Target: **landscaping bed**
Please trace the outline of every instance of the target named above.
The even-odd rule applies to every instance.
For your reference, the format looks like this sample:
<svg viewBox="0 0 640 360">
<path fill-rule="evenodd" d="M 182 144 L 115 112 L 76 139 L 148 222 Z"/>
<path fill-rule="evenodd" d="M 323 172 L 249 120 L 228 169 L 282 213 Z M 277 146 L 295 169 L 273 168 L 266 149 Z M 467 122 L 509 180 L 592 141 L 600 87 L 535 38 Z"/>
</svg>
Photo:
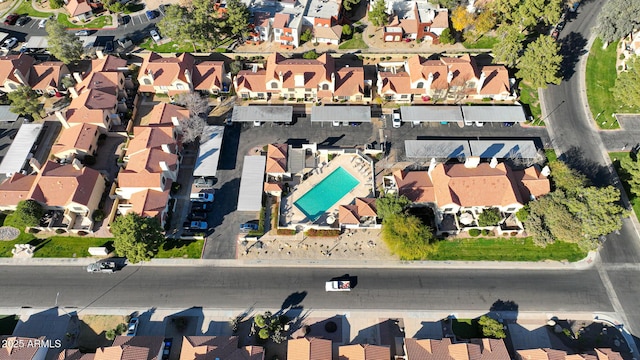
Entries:
<svg viewBox="0 0 640 360">
<path fill-rule="evenodd" d="M 519 85 L 520 95 L 519 100 L 525 108 L 529 107 L 528 108 L 530 114 L 534 120 L 529 124 L 536 126 L 543 126 L 545 125 L 541 118 L 542 113 L 538 96 L 538 90 L 521 81 Z"/>
<path fill-rule="evenodd" d="M 112 25 L 112 17 L 106 15 L 100 16 L 91 21 L 87 23 L 74 23 L 68 19 L 68 15 L 61 13 L 59 13 L 57 20 L 59 23 L 68 28 L 76 28 L 99 29 L 108 26 Z"/>
<path fill-rule="evenodd" d="M 115 316 L 99 315 L 85 315 L 80 317 L 78 345 L 81 350 L 88 351 L 95 351 L 97 348 L 111 345 L 112 341 L 106 339 L 106 332 L 115 328 L 120 324 L 126 324 L 128 319 L 124 316 L 114 315 Z"/>
<path fill-rule="evenodd" d="M 30 0 L 25 0 L 12 12 L 14 12 L 20 15 L 28 15 L 32 17 L 41 18 L 47 18 L 54 14 L 52 13 L 42 12 L 37 10 L 32 7 L 32 4 Z"/>
</svg>

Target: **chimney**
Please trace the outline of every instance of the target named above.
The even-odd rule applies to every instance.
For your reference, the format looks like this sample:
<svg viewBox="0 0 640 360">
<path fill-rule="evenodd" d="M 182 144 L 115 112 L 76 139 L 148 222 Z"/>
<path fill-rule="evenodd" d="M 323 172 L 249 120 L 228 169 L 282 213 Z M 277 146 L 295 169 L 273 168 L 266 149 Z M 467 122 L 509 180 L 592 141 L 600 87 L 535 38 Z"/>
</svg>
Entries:
<svg viewBox="0 0 640 360">
<path fill-rule="evenodd" d="M 169 144 L 162 144 L 161 147 L 162 151 L 164 151 L 166 153 L 172 153 L 171 148 L 170 150 Z"/>
<path fill-rule="evenodd" d="M 82 170 L 84 166 L 83 165 L 77 158 L 74 158 L 72 162 L 72 166 L 77 170 Z"/>
<path fill-rule="evenodd" d="M 32 157 L 29 161 L 30 166 L 37 172 L 39 172 L 41 168 L 41 165 L 39 161 L 34 157 Z"/>
<path fill-rule="evenodd" d="M 551 172 L 549 167 L 547 166 L 545 166 L 541 171 L 541 175 L 546 176 L 544 177 L 548 177 L 550 175 L 550 171 Z"/>
<path fill-rule="evenodd" d="M 29 83 L 25 77 L 18 69 L 14 69 L 13 74 L 18 80 L 22 85 L 29 86 Z"/>
<path fill-rule="evenodd" d="M 464 165 L 465 168 L 477 168 L 480 162 L 480 157 L 478 156 L 470 156 L 466 158 Z"/>
<path fill-rule="evenodd" d="M 178 117 L 174 116 L 172 116 L 171 119 L 173 125 L 177 127 L 181 125 L 180 124 Z"/>
<path fill-rule="evenodd" d="M 68 88 L 68 90 L 71 95 L 72 99 L 74 99 L 78 97 L 79 95 L 77 91 L 73 85 L 72 87 Z"/>
<path fill-rule="evenodd" d="M 496 168 L 498 164 L 498 161 L 496 157 L 492 157 L 491 161 L 490 162 L 490 167 L 492 168 Z"/>
<path fill-rule="evenodd" d="M 282 85 L 283 82 L 283 74 L 281 70 L 278 74 L 279 80 Z"/>
<path fill-rule="evenodd" d="M 167 161 L 160 161 L 159 164 L 160 167 L 163 172 L 168 172 L 170 171 L 168 166 L 166 162 Z"/>
<path fill-rule="evenodd" d="M 433 73 L 430 72 L 427 78 L 427 81 L 424 88 L 426 89 L 430 89 L 434 78 Z"/>
<path fill-rule="evenodd" d="M 453 78 L 453 72 L 449 71 L 447 77 L 447 82 L 450 83 L 451 83 L 451 82 Z"/>
<path fill-rule="evenodd" d="M 56 116 L 63 126 L 64 128 L 68 128 L 70 127 L 67 121 L 66 116 L 65 114 L 58 110 L 54 112 Z"/>
<path fill-rule="evenodd" d="M 335 72 L 332 72 L 330 76 L 331 80 L 332 86 L 335 86 Z"/>
<path fill-rule="evenodd" d="M 477 90 L 478 94 L 480 92 L 483 86 L 486 79 L 486 75 L 484 71 L 480 73 L 482 74 L 481 75 L 479 81 L 478 80 Z"/>
<path fill-rule="evenodd" d="M 185 69 L 184 71 L 184 75 L 186 80 L 191 90 L 193 86 L 193 84 L 191 74 L 189 70 L 187 69 Z"/>
<path fill-rule="evenodd" d="M 432 171 L 433 171 L 437 164 L 437 162 L 435 158 L 431 158 L 430 164 L 428 170 L 428 174 L 431 175 Z"/>
<path fill-rule="evenodd" d="M 147 69 L 147 73 L 146 71 L 147 76 L 148 76 L 152 79 L 152 83 L 154 79 L 154 74 L 152 70 L 151 69 Z"/>
<path fill-rule="evenodd" d="M 79 72 L 74 72 L 73 75 L 74 79 L 78 84 L 82 82 L 82 77 Z"/>
</svg>

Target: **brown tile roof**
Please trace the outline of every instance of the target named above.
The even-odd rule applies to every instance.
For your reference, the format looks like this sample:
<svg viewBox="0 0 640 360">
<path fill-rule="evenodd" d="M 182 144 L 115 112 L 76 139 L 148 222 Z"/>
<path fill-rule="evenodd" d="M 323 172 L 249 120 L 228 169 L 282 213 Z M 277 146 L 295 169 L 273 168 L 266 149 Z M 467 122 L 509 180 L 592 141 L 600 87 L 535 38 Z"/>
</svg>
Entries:
<svg viewBox="0 0 640 360">
<path fill-rule="evenodd" d="M 331 340 L 316 338 L 307 338 L 303 338 L 288 340 L 287 345 L 287 359 L 306 360 L 332 360 L 332 344 Z"/>
<path fill-rule="evenodd" d="M 266 92 L 266 70 L 259 70 L 255 72 L 251 70 L 241 70 L 237 75 L 237 87 L 236 92 L 245 89 L 254 92 Z"/>
<path fill-rule="evenodd" d="M 450 338 L 445 338 L 441 340 L 435 340 L 429 339 L 419 340 L 411 338 L 406 338 L 405 343 L 407 351 L 407 360 L 505 360 L 511 360 L 503 340 L 489 339 L 472 339 L 470 343 L 464 343 L 452 344 Z"/>
<path fill-rule="evenodd" d="M 267 150 L 266 168 L 265 173 L 287 173 L 287 162 L 288 144 L 269 144 Z"/>
<path fill-rule="evenodd" d="M 596 348 L 594 350 L 596 354 L 597 359 L 600 360 L 621 360 L 623 359 L 620 353 L 612 350 L 613 349 L 607 348 Z"/>
<path fill-rule="evenodd" d="M 22 83 L 14 74 L 14 70 L 17 70 L 25 77 L 25 81 L 28 81 L 28 75 L 31 68 L 34 62 L 34 60 L 31 56 L 23 54 L 18 55 L 14 55 L 0 56 L 0 84 L 2 84 L 8 79 L 18 83 Z"/>
<path fill-rule="evenodd" d="M 164 344 L 164 337 L 154 336 L 118 336 L 114 341 L 112 346 L 99 348 L 96 351 L 94 360 L 160 360 L 159 354 Z"/>
<path fill-rule="evenodd" d="M 146 116 L 141 119 L 141 125 L 150 126 L 161 126 L 165 125 L 172 126 L 174 125 L 172 119 L 174 117 L 178 118 L 179 120 L 183 119 L 187 119 L 189 116 L 189 111 L 182 107 L 175 105 L 167 103 L 159 103 L 153 107 L 150 113 Z"/>
<path fill-rule="evenodd" d="M 481 94 L 486 94 L 488 95 L 510 93 L 510 86 L 508 70 L 504 66 L 500 65 L 495 65 L 493 66 L 484 66 L 481 73 L 485 75 L 485 79 L 482 87 L 479 92 Z"/>
<path fill-rule="evenodd" d="M 407 352 L 407 360 L 449 360 L 448 347 L 451 343 L 451 341 L 448 337 L 441 340 L 436 340 L 428 339 L 420 340 L 412 338 L 405 338 L 405 345 Z"/>
<path fill-rule="evenodd" d="M 534 165 L 524 170 L 513 171 L 513 175 L 516 180 L 519 181 L 519 187 L 523 200 L 529 200 L 532 194 L 536 198 L 550 193 L 550 183 L 547 177 L 542 175 L 539 167 Z"/>
<path fill-rule="evenodd" d="M 80 124 L 84 123 L 97 124 L 103 125 L 105 123 L 104 114 L 103 110 L 99 109 L 94 110 L 83 107 L 79 108 L 69 108 L 66 112 L 66 119 L 69 124 Z"/>
<path fill-rule="evenodd" d="M 328 27 L 320 26 L 316 26 L 313 28 L 314 36 L 315 38 L 328 39 L 336 40 L 340 41 L 342 34 L 342 27 L 339 25 Z"/>
<path fill-rule="evenodd" d="M 468 81 L 477 81 L 479 73 L 474 60 L 470 55 L 466 54 L 459 57 L 442 57 L 441 61 L 448 66 L 449 72 L 452 72 L 453 77 L 450 83 L 454 86 L 462 86 Z"/>
<path fill-rule="evenodd" d="M 456 204 L 463 207 L 478 206 L 505 206 L 513 204 L 524 204 L 511 171 L 503 162 L 492 169 L 488 163 L 480 163 L 477 168 L 467 168 L 462 164 L 445 165 L 441 164 L 436 165 L 431 174 L 432 181 L 434 185 L 438 206 L 444 206 L 448 204 Z"/>
<path fill-rule="evenodd" d="M 385 72 L 380 72 L 379 75 L 382 79 L 382 93 L 409 94 L 417 94 L 424 93 L 425 89 L 411 89 L 411 81 L 408 73 L 404 72 L 397 73 Z"/>
<path fill-rule="evenodd" d="M 160 162 L 165 162 L 171 171 L 177 169 L 178 159 L 177 154 L 167 153 L 157 148 L 153 148 L 139 152 L 130 156 L 129 160 L 124 170 L 119 173 L 118 178 L 118 183 L 120 187 L 148 187 L 152 188 L 161 186 L 161 178 L 162 170 L 160 166 Z"/>
<path fill-rule="evenodd" d="M 119 68 L 123 68 L 127 67 L 127 60 L 123 59 L 111 55 L 107 55 L 102 58 L 92 60 L 91 65 L 91 72 L 103 72 L 118 71 Z"/>
<path fill-rule="evenodd" d="M 60 360 L 94 360 L 95 354 L 93 353 L 82 353 L 77 349 L 63 349 L 65 350 L 61 351 L 57 359 Z"/>
<path fill-rule="evenodd" d="M 209 90 L 213 88 L 217 88 L 221 89 L 223 86 L 222 79 L 224 68 L 224 61 L 206 61 L 195 65 L 193 76 L 193 84 L 195 90 Z"/>
<path fill-rule="evenodd" d="M 256 26 L 267 27 L 269 24 L 269 22 L 272 17 L 270 13 L 268 12 L 257 11 L 253 13 L 254 17 L 253 18 L 253 24 Z"/>
<path fill-rule="evenodd" d="M 16 205 L 21 201 L 29 199 L 29 193 L 38 175 L 24 175 L 16 172 L 14 175 L 0 184 L 0 203 L 5 206 Z"/>
<path fill-rule="evenodd" d="M 565 360 L 565 356 L 568 354 L 564 351 L 545 348 L 539 348 L 537 349 L 517 350 L 516 352 L 518 356 L 521 360 Z"/>
<path fill-rule="evenodd" d="M 423 63 L 423 68 L 422 72 L 425 79 L 429 78 L 430 73 L 433 79 L 431 85 L 431 89 L 439 89 L 437 90 L 447 89 L 449 85 L 447 81 L 448 71 L 447 66 L 443 64 L 438 60 L 428 60 Z"/>
<path fill-rule="evenodd" d="M 216 359 L 223 360 L 264 360 L 264 349 L 259 346 L 249 346 L 238 348 L 238 338 L 235 336 L 230 337 L 218 336 L 189 336 L 183 338 L 182 347 L 180 354 L 180 360 L 212 360 Z"/>
<path fill-rule="evenodd" d="M 290 18 L 290 14 L 278 13 L 273 17 L 273 21 L 272 26 L 275 29 L 282 29 L 286 27 L 289 22 Z"/>
<path fill-rule="evenodd" d="M 334 95 L 337 96 L 351 96 L 364 93 L 364 71 L 362 67 L 344 67 L 337 71 L 335 88 Z"/>
<path fill-rule="evenodd" d="M 360 224 L 360 219 L 358 215 L 357 208 L 355 205 L 339 205 L 339 215 L 338 219 L 340 224 Z"/>
<path fill-rule="evenodd" d="M 67 4 L 65 6 L 66 9 L 72 17 L 85 13 L 92 11 L 91 7 L 86 0 L 69 0 Z"/>
<path fill-rule="evenodd" d="M 81 125 L 68 128 L 63 128 L 59 136 L 57 141 L 53 146 L 51 152 L 53 154 L 58 154 L 65 151 L 76 149 L 86 152 L 88 152 L 96 137 L 100 134 L 98 126 L 91 124 L 81 124 Z"/>
<path fill-rule="evenodd" d="M 2 347 L 0 347 L 0 360 L 32 360 L 40 348 L 38 345 L 34 346 L 36 341 L 44 341 L 45 337 L 44 336 L 37 338 L 18 337 L 10 336 L 0 336 L 0 342 L 2 343 Z M 28 346 L 29 342 L 33 346 Z"/>
<path fill-rule="evenodd" d="M 264 182 L 264 191 L 267 192 L 271 192 L 282 191 L 282 185 L 279 183 Z"/>
<path fill-rule="evenodd" d="M 147 127 L 139 126 L 134 128 L 134 137 L 129 142 L 127 149 L 127 155 L 130 156 L 139 152 L 154 148 L 160 148 L 164 145 L 168 145 L 172 151 L 176 151 L 176 141 L 173 136 L 173 127 Z"/>
<path fill-rule="evenodd" d="M 62 165 L 48 160 L 44 165 L 40 171 L 29 196 L 32 199 L 51 206 L 55 206 L 64 207 L 73 202 L 84 205 L 88 205 L 89 200 L 98 181 L 103 181 L 102 177 L 98 171 L 87 167 L 83 167 L 79 170 L 70 164 Z"/>
<path fill-rule="evenodd" d="M 187 83 L 188 82 L 185 76 L 185 70 L 189 71 L 193 74 L 194 57 L 188 53 L 184 53 L 177 57 L 172 57 L 164 58 L 157 54 L 152 52 L 144 58 L 139 74 L 139 78 L 147 74 L 151 71 L 153 74 L 153 85 L 140 84 L 140 91 L 153 91 L 153 86 L 171 86 L 177 79 Z"/>
<path fill-rule="evenodd" d="M 347 345 L 339 347 L 339 360 L 389 360 L 391 357 L 390 352 L 390 348 L 386 346 L 381 346 L 366 344 L 355 344 L 353 345 Z"/>
<path fill-rule="evenodd" d="M 413 202 L 417 202 L 421 203 L 428 202 L 435 202 L 436 200 L 434 186 L 427 172 L 425 171 L 409 171 L 399 170 L 393 173 L 398 189 L 399 195 L 403 195 Z"/>
<path fill-rule="evenodd" d="M 90 109 L 94 110 L 98 109 L 102 110 L 109 109 L 113 109 L 117 103 L 117 98 L 115 95 L 96 89 L 91 89 L 88 91 L 84 91 L 80 93 L 78 97 L 72 100 L 69 106 L 70 109 L 79 109 L 84 107 Z"/>
<path fill-rule="evenodd" d="M 449 27 L 449 18 L 448 11 L 446 10 L 441 10 L 436 13 L 436 14 L 431 25 L 431 29 L 436 28 L 440 29 L 441 28 L 445 29 Z"/>
<path fill-rule="evenodd" d="M 29 81 L 30 86 L 35 90 L 46 90 L 52 87 L 55 88 L 59 88 L 63 87 L 59 83 L 62 75 L 70 73 L 67 67 L 64 63 L 57 61 L 50 62 L 44 62 L 33 66 L 30 72 Z"/>
<path fill-rule="evenodd" d="M 82 80 L 83 81 L 75 86 L 77 92 L 81 94 L 85 92 L 89 89 L 94 89 L 115 96 L 118 94 L 118 89 L 124 87 L 124 75 L 119 72 L 92 72 Z"/>
<path fill-rule="evenodd" d="M 146 217 L 158 217 L 166 209 L 169 198 L 170 188 L 162 192 L 155 190 L 145 189 L 145 190 L 137 192 L 131 195 L 129 202 L 132 205 L 131 210 L 140 215 Z"/>
<path fill-rule="evenodd" d="M 358 214 L 360 217 L 367 216 L 377 216 L 376 205 L 376 198 L 359 198 L 361 197 L 355 199 L 355 204 L 358 210 Z"/>
<path fill-rule="evenodd" d="M 282 74 L 283 80 L 283 88 L 295 88 L 295 75 L 304 75 L 304 88 L 317 88 L 321 81 L 331 81 L 331 75 L 335 70 L 334 60 L 331 56 L 325 53 L 316 59 L 285 59 L 278 53 L 271 54 L 267 60 L 266 73 L 266 82 L 279 79 L 279 75 Z"/>
</svg>

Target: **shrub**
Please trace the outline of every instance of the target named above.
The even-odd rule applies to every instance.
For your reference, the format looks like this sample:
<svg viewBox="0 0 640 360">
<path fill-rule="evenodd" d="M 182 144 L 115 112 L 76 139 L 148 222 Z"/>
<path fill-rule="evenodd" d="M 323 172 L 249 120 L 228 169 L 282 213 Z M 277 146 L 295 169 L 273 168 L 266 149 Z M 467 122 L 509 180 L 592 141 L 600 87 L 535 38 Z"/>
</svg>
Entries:
<svg viewBox="0 0 640 360">
<path fill-rule="evenodd" d="M 478 325 L 480 326 L 482 330 L 483 336 L 493 338 L 502 339 L 506 338 L 506 334 L 504 328 L 502 324 L 496 320 L 485 315 L 480 317 L 478 321 Z"/>
<path fill-rule="evenodd" d="M 276 234 L 278 235 L 289 236 L 294 235 L 296 234 L 296 230 L 290 229 L 277 229 Z"/>
<path fill-rule="evenodd" d="M 40 230 L 35 228 L 30 228 L 28 232 L 32 234 L 36 234 L 40 232 Z"/>
<path fill-rule="evenodd" d="M 416 41 L 416 43 L 420 44 L 421 42 L 422 44 L 423 40 L 422 38 L 417 38 Z"/>
<path fill-rule="evenodd" d="M 623 69 L 623 65 L 619 65 L 617 69 L 619 70 L 617 71 L 622 71 Z"/>
<path fill-rule="evenodd" d="M 435 250 L 431 242 L 435 240 L 431 229 L 423 224 L 419 218 L 401 213 L 397 213 L 383 218 L 382 236 L 383 240 L 393 254 L 397 255 L 401 260 L 421 260 L 425 259 Z"/>
<path fill-rule="evenodd" d="M 116 337 L 116 333 L 114 329 L 111 329 L 106 331 L 105 336 L 106 339 L 111 341 L 115 339 Z"/>
<path fill-rule="evenodd" d="M 332 230 L 326 230 L 310 229 L 305 232 L 306 236 L 311 237 L 336 237 L 340 235 L 340 230 L 336 230 L 330 229 Z"/>
<path fill-rule="evenodd" d="M 50 8 L 53 9 L 57 9 L 61 8 L 64 4 L 64 1 L 62 0 L 51 0 L 49 3 Z"/>
<path fill-rule="evenodd" d="M 529 214 L 529 209 L 527 205 L 516 212 L 516 218 L 521 222 L 526 222 L 528 218 Z"/>
<path fill-rule="evenodd" d="M 77 234 L 79 236 L 84 236 L 88 235 L 88 232 L 84 231 L 78 231 Z"/>
<path fill-rule="evenodd" d="M 619 60 L 624 60 L 625 58 L 625 54 L 623 53 L 622 52 L 619 56 Z"/>
<path fill-rule="evenodd" d="M 313 36 L 312 37 L 312 33 L 310 29 L 306 29 L 300 36 L 300 40 L 303 42 L 307 42 L 311 40 Z"/>
<path fill-rule="evenodd" d="M 351 36 L 353 32 L 353 30 L 351 26 L 347 24 L 344 24 L 342 28 L 342 35 L 346 37 Z"/>
<path fill-rule="evenodd" d="M 62 228 L 59 228 L 55 230 L 56 234 L 63 234 L 67 232 L 67 230 Z"/>
<path fill-rule="evenodd" d="M 96 209 L 93 213 L 92 217 L 95 222 L 99 222 L 104 220 L 105 216 L 105 214 L 103 210 L 101 209 Z"/>
<path fill-rule="evenodd" d="M 455 43 L 455 40 L 451 34 L 450 29 L 446 28 L 448 29 L 444 29 L 439 37 L 439 39 L 440 43 L 445 44 L 451 44 Z"/>
<path fill-rule="evenodd" d="M 492 226 L 497 225 L 502 219 L 499 209 L 495 208 L 491 208 L 489 209 L 485 209 L 478 217 L 478 223 L 480 227 Z"/>
<path fill-rule="evenodd" d="M 468 232 L 470 236 L 475 237 L 479 236 L 481 233 L 482 232 L 478 229 L 470 229 Z"/>
<path fill-rule="evenodd" d="M 320 55 L 316 53 L 316 51 L 312 49 L 304 53 L 303 56 L 304 59 L 317 59 Z"/>
<path fill-rule="evenodd" d="M 125 333 L 127 330 L 127 325 L 123 323 L 119 323 L 121 324 L 118 324 L 115 330 L 116 333 L 121 335 Z"/>
<path fill-rule="evenodd" d="M 481 230 L 481 235 L 484 236 L 488 236 L 490 232 L 490 231 L 486 229 L 482 229 L 484 230 Z"/>
</svg>

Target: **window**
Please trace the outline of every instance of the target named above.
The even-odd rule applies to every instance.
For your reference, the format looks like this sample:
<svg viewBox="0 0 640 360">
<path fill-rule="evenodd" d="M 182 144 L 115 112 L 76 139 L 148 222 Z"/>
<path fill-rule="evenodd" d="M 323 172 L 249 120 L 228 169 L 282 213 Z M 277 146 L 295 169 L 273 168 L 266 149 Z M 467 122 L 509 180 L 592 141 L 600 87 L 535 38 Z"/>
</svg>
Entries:
<svg viewBox="0 0 640 360">
<path fill-rule="evenodd" d="M 475 82 L 468 82 L 467 87 L 470 88 L 474 88 L 476 86 Z"/>
<path fill-rule="evenodd" d="M 447 212 L 451 212 L 452 210 L 452 208 L 446 208 L 442 211 Z"/>
<path fill-rule="evenodd" d="M 10 89 L 14 90 L 17 89 L 16 85 L 12 83 L 9 83 L 8 85 Z"/>
<path fill-rule="evenodd" d="M 274 82 L 271 83 L 271 88 L 273 89 L 277 89 L 278 87 L 278 83 L 274 81 Z"/>
<path fill-rule="evenodd" d="M 513 207 L 509 208 L 508 209 L 507 207 L 506 212 L 511 212 L 515 211 L 515 208 Z"/>
<path fill-rule="evenodd" d="M 143 81 L 144 84 L 147 85 L 151 85 L 152 83 L 150 79 L 146 78 L 144 78 Z"/>
<path fill-rule="evenodd" d="M 322 90 L 329 90 L 329 85 L 327 84 L 323 84 L 322 86 Z"/>
<path fill-rule="evenodd" d="M 424 83 L 422 82 L 418 82 L 417 84 L 417 88 L 420 89 L 424 88 Z"/>
<path fill-rule="evenodd" d="M 249 99 L 249 94 L 247 93 L 242 93 L 241 95 L 242 99 Z"/>
<path fill-rule="evenodd" d="M 177 82 L 176 87 L 178 90 L 182 90 L 184 89 L 184 85 L 182 83 L 178 83 Z"/>
<path fill-rule="evenodd" d="M 404 95 L 401 95 L 401 99 L 407 99 L 409 95 L 406 94 L 402 94 Z"/>
</svg>

